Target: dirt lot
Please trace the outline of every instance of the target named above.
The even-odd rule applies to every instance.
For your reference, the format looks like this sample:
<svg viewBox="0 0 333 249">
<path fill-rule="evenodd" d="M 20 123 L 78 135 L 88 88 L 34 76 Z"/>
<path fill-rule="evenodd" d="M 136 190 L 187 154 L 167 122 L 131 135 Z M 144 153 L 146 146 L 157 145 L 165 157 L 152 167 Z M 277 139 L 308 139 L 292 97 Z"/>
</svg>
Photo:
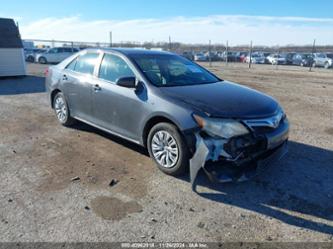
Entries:
<svg viewBox="0 0 333 249">
<path fill-rule="evenodd" d="M 224 79 L 241 83 L 272 95 L 283 105 L 291 122 L 289 154 L 280 162 L 275 164 L 255 181 L 238 184 L 215 185 L 208 182 L 204 175 L 200 175 L 198 193 L 192 193 L 188 177 L 176 178 L 165 175 L 157 170 L 142 148 L 83 124 L 70 128 L 60 126 L 48 104 L 42 76 L 43 67 L 38 65 L 28 65 L 31 77 L 0 79 L 0 220 L 0 241 L 7 241 L 289 241 L 333 241 L 333 70 L 316 69 L 313 73 L 304 68 L 262 66 L 256 65 L 250 70 L 241 64 L 222 64 L 214 63 L 211 69 Z M 112 179 L 117 180 L 116 184 L 108 186 Z"/>
</svg>

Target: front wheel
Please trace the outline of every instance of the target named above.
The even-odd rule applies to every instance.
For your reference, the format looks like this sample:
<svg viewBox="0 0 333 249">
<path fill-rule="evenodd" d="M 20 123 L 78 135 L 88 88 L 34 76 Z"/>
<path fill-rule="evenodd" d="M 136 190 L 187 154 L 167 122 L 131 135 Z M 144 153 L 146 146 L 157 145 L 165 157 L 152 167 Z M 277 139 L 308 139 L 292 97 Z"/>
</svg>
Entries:
<svg viewBox="0 0 333 249">
<path fill-rule="evenodd" d="M 328 69 L 330 67 L 329 62 L 326 62 L 324 66 L 325 69 Z"/>
<path fill-rule="evenodd" d="M 187 147 L 185 142 L 182 136 L 178 130 L 175 126 L 169 123 L 159 123 L 152 128 L 149 133 L 147 143 L 148 149 L 150 156 L 155 162 L 160 170 L 167 174 L 175 176 L 183 174 L 188 169 L 189 163 L 189 155 Z"/>
<path fill-rule="evenodd" d="M 73 125 L 75 123 L 75 119 L 73 119 L 70 115 L 69 109 L 65 98 L 63 94 L 64 93 L 59 92 L 59 94 L 58 92 L 54 98 L 53 105 L 58 121 L 62 124 L 62 125 L 67 126 Z"/>
</svg>

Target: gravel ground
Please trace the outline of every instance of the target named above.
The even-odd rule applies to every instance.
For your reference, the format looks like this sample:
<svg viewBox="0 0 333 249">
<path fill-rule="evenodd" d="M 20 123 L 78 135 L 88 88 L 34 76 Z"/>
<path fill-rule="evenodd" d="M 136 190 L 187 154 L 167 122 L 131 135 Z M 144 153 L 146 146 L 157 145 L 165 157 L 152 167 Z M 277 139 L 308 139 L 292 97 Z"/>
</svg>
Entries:
<svg viewBox="0 0 333 249">
<path fill-rule="evenodd" d="M 289 154 L 281 161 L 274 164 L 262 175 L 254 181 L 237 184 L 218 185 L 209 183 L 204 175 L 200 175 L 198 193 L 192 192 L 188 177 L 176 178 L 165 175 L 157 170 L 144 149 L 80 123 L 71 129 L 60 126 L 47 102 L 42 74 L 44 67 L 39 65 L 28 65 L 30 77 L 0 79 L 0 231 L 0 241 L 159 241 L 333 241 L 333 70 L 315 69 L 313 73 L 298 67 L 255 65 L 250 71 L 244 64 L 231 64 L 213 63 L 211 70 L 225 79 L 237 82 L 265 92 L 276 98 L 286 110 L 291 123 Z"/>
</svg>

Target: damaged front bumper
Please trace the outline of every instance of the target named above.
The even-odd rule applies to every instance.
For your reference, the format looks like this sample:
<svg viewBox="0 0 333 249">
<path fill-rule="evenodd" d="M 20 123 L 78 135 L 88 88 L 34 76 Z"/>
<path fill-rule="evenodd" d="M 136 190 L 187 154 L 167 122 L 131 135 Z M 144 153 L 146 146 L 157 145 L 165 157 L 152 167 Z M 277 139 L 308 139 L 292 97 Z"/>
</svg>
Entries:
<svg viewBox="0 0 333 249">
<path fill-rule="evenodd" d="M 269 164 L 282 158 L 288 151 L 287 147 L 289 131 L 289 121 L 286 119 L 281 122 L 277 128 L 273 129 L 254 129 L 249 135 L 231 140 L 208 137 L 198 131 L 195 135 L 196 139 L 196 148 L 193 156 L 190 162 L 190 177 L 193 191 L 195 189 L 195 180 L 199 171 L 202 169 L 211 181 L 223 183 L 230 182 L 240 182 L 252 179 L 265 169 Z"/>
</svg>

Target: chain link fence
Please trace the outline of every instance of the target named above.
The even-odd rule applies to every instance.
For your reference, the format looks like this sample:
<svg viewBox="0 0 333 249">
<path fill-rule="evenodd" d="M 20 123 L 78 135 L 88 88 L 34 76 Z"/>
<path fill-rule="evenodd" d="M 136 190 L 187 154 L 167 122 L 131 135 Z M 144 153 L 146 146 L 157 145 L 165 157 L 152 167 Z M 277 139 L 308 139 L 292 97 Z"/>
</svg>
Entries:
<svg viewBox="0 0 333 249">
<path fill-rule="evenodd" d="M 27 51 L 36 48 L 41 49 L 45 49 L 61 47 L 68 47 L 73 49 L 98 48 L 116 47 L 129 48 L 141 48 L 153 50 L 170 51 L 181 55 L 189 59 L 201 62 L 209 62 L 210 67 L 215 62 L 224 62 L 226 66 L 230 63 L 246 63 L 250 69 L 255 64 L 271 64 L 278 69 L 280 65 L 284 65 L 307 66 L 311 72 L 312 66 L 332 68 L 333 52 L 333 45 L 329 46 L 316 46 L 314 41 L 312 45 L 300 46 L 293 45 L 285 46 L 260 46 L 255 44 L 251 41 L 244 45 L 230 46 L 228 40 L 223 44 L 215 44 L 210 41 L 205 44 L 187 44 L 176 42 L 172 42 L 170 36 L 168 42 L 112 42 L 112 35 L 110 35 L 110 42 L 92 42 L 74 41 L 54 40 L 32 39 L 23 39 L 24 46 Z M 316 63 L 314 58 L 316 54 L 321 54 L 327 58 L 322 58 L 323 63 Z M 300 58 L 297 60 L 297 54 Z M 325 59 L 327 63 L 325 65 Z"/>
</svg>

